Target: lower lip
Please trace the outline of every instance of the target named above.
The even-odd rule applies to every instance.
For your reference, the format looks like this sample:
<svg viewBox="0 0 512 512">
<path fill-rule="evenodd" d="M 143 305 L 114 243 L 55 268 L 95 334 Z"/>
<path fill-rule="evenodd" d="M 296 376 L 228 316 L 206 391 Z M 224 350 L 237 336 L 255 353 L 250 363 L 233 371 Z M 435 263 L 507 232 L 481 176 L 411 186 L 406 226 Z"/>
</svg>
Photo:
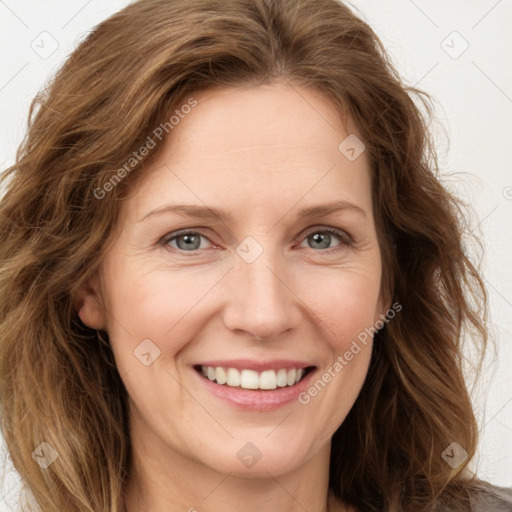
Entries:
<svg viewBox="0 0 512 512">
<path fill-rule="evenodd" d="M 249 390 L 237 387 L 232 387 L 225 385 L 219 385 L 209 380 L 194 369 L 192 370 L 200 380 L 212 394 L 225 401 L 236 408 L 244 410 L 261 411 L 272 411 L 292 402 L 297 399 L 298 395 L 306 390 L 313 375 L 316 370 L 311 371 L 298 383 L 292 386 L 281 387 L 273 390 Z"/>
</svg>

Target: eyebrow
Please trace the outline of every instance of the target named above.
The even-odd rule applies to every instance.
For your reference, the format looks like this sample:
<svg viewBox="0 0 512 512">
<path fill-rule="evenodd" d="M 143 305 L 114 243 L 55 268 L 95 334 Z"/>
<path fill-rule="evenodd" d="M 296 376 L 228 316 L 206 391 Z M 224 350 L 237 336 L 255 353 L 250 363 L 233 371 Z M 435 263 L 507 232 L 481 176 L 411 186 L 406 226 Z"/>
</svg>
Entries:
<svg viewBox="0 0 512 512">
<path fill-rule="evenodd" d="M 149 212 L 137 222 L 142 222 L 155 215 L 166 213 L 176 213 L 189 217 L 219 220 L 224 223 L 231 221 L 232 215 L 226 211 L 205 206 L 197 205 L 169 204 L 158 208 Z M 352 203 L 342 200 L 322 204 L 302 207 L 298 212 L 296 216 L 300 219 L 308 219 L 326 216 L 335 212 L 342 211 L 352 211 L 367 218 L 367 212 L 362 208 Z"/>
</svg>

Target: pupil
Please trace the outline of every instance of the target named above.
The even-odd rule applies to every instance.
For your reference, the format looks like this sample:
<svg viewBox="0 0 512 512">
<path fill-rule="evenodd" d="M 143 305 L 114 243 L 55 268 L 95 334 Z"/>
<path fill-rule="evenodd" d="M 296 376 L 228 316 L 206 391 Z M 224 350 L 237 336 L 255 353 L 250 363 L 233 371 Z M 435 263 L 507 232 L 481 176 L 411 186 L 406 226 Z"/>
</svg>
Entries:
<svg viewBox="0 0 512 512">
<path fill-rule="evenodd" d="M 197 245 L 197 236 L 195 235 L 182 235 L 181 237 L 185 242 L 185 246 L 189 248 L 191 248 L 193 245 L 195 249 L 196 248 L 198 248 L 194 246 Z"/>
<path fill-rule="evenodd" d="M 324 234 L 316 233 L 313 236 L 314 242 L 320 244 L 322 249 L 323 248 L 327 248 L 329 245 L 329 237 Z"/>
</svg>

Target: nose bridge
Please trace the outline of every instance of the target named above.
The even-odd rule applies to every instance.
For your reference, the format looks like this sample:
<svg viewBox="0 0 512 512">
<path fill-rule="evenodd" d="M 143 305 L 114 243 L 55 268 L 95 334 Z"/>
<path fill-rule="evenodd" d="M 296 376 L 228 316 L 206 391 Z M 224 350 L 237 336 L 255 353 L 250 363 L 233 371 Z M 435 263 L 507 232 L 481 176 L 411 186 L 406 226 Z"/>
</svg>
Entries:
<svg viewBox="0 0 512 512">
<path fill-rule="evenodd" d="M 232 329 L 242 329 L 262 338 L 267 338 L 277 336 L 292 325 L 294 295 L 285 284 L 287 280 L 282 259 L 279 250 L 271 245 L 271 235 L 266 235 L 264 244 L 249 236 L 241 242 L 236 250 L 235 268 L 232 277 L 233 288 L 229 308 L 230 313 L 226 317 L 227 326 Z"/>
</svg>

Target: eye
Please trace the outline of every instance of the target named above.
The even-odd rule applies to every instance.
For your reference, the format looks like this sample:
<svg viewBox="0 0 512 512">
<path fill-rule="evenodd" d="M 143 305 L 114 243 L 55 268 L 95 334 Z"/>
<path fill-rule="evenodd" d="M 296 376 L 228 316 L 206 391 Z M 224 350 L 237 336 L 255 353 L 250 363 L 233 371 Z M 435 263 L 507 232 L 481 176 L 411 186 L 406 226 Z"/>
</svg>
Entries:
<svg viewBox="0 0 512 512">
<path fill-rule="evenodd" d="M 333 228 L 317 228 L 305 234 L 305 242 L 310 241 L 309 246 L 311 248 L 324 250 L 327 249 L 333 249 L 337 250 L 351 244 L 351 237 L 346 233 L 340 230 Z M 333 247 L 330 245 L 334 237 L 341 243 Z"/>
<path fill-rule="evenodd" d="M 201 239 L 208 240 L 205 236 L 197 232 L 193 231 L 185 231 L 180 233 L 165 237 L 162 241 L 162 244 L 169 245 L 173 248 L 179 250 L 187 252 L 199 250 L 201 248 Z M 176 246 L 172 245 L 171 242 L 176 242 Z"/>
<path fill-rule="evenodd" d="M 328 228 L 317 228 L 309 231 L 304 237 L 304 242 L 310 241 L 309 248 L 316 249 L 327 250 L 331 249 L 336 250 L 340 250 L 351 244 L 352 238 L 346 233 L 335 228 L 326 227 Z M 169 246 L 173 249 L 184 252 L 192 252 L 207 248 L 200 241 L 205 240 L 211 244 L 210 240 L 207 237 L 196 231 L 181 231 L 183 232 L 172 233 L 163 238 L 160 243 L 165 246 Z M 340 242 L 335 246 L 331 246 L 332 239 L 336 239 Z M 305 247 L 301 244 L 299 247 Z"/>
</svg>

